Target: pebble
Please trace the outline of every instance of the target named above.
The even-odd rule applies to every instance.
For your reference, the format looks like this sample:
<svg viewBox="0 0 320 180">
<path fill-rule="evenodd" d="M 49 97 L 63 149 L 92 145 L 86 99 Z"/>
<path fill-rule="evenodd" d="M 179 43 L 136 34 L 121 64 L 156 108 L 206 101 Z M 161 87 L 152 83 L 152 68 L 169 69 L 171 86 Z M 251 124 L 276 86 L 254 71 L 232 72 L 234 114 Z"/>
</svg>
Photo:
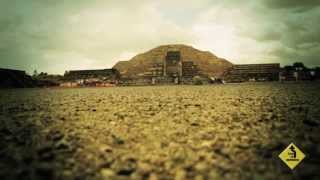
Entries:
<svg viewBox="0 0 320 180">
<path fill-rule="evenodd" d="M 109 169 L 102 169 L 100 172 L 101 176 L 105 179 L 108 179 L 114 177 L 116 174 L 113 170 Z"/>
<path fill-rule="evenodd" d="M 180 169 L 175 172 L 175 176 L 174 180 L 186 180 L 187 178 L 187 174 L 185 170 L 181 169 Z"/>
<path fill-rule="evenodd" d="M 200 162 L 196 164 L 195 167 L 194 167 L 197 172 L 201 173 L 205 173 L 208 169 L 208 165 L 204 162 Z"/>
<path fill-rule="evenodd" d="M 151 173 L 148 179 L 149 180 L 158 180 L 159 179 L 157 175 L 158 174 L 152 173 Z"/>
<path fill-rule="evenodd" d="M 138 170 L 137 168 L 138 172 L 139 172 L 143 174 L 147 174 L 151 172 L 152 170 L 152 166 L 150 164 L 142 162 L 140 162 L 137 164 Z"/>
</svg>

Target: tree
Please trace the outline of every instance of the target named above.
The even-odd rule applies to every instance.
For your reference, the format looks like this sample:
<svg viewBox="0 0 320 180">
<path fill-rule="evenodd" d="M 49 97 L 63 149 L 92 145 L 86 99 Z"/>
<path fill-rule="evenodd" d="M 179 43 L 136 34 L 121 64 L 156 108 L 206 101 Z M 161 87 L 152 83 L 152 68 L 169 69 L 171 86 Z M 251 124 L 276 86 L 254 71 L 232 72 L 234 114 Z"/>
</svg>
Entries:
<svg viewBox="0 0 320 180">
<path fill-rule="evenodd" d="M 286 72 L 290 72 L 290 71 L 294 70 L 293 66 L 287 65 L 288 66 L 284 66 L 284 68 Z"/>
<path fill-rule="evenodd" d="M 301 62 L 297 62 L 293 63 L 293 68 L 296 70 L 304 71 L 308 69 L 309 68 L 306 68 L 304 64 Z"/>
<path fill-rule="evenodd" d="M 37 70 L 34 70 L 33 75 L 33 77 L 37 77 L 38 75 L 38 74 Z"/>
<path fill-rule="evenodd" d="M 305 67 L 303 63 L 301 62 L 295 62 L 294 64 L 293 62 L 293 67 L 303 67 L 304 68 Z"/>
</svg>

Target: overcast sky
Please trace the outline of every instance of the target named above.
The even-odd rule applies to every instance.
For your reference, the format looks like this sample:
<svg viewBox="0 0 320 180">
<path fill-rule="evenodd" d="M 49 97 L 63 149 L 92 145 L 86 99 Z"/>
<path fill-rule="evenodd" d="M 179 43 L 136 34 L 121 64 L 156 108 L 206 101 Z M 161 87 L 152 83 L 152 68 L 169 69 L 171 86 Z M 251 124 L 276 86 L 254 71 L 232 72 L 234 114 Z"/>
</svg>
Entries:
<svg viewBox="0 0 320 180">
<path fill-rule="evenodd" d="M 233 63 L 262 63 L 279 62 L 284 65 L 297 61 L 303 62 L 309 66 L 320 66 L 320 0 L 196 0 L 192 1 L 180 0 L 68 0 L 61 1 L 54 0 L 0 0 L 0 67 L 26 70 L 29 74 L 34 70 L 62 74 L 66 70 L 76 69 L 111 68 L 118 60 L 126 60 L 137 54 L 163 44 L 186 44 L 202 50 L 208 50 L 220 57 L 226 58 Z"/>
</svg>

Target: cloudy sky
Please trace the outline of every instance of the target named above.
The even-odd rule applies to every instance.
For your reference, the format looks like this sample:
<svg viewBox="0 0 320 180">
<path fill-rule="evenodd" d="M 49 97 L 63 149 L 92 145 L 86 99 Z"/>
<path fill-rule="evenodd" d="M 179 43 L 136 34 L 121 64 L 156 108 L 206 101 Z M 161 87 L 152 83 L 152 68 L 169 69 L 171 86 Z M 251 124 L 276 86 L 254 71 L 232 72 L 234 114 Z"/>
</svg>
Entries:
<svg viewBox="0 0 320 180">
<path fill-rule="evenodd" d="M 126 60 L 137 54 L 164 44 L 187 44 L 202 50 L 208 50 L 220 57 L 226 58 L 233 63 L 259 63 L 280 62 L 283 66 L 299 60 L 310 66 L 320 66 L 320 0 L 196 0 L 192 1 L 180 0 L 66 0 L 0 0 L 0 67 L 26 70 L 30 74 L 34 70 L 61 74 L 70 69 L 111 68 L 118 60 Z"/>
</svg>

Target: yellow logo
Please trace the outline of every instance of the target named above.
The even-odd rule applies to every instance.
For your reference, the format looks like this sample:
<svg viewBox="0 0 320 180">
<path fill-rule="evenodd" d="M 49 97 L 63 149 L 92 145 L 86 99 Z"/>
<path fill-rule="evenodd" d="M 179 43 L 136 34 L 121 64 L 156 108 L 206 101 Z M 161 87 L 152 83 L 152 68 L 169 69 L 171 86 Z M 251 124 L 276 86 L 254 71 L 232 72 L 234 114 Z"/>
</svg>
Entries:
<svg viewBox="0 0 320 180">
<path fill-rule="evenodd" d="M 279 158 L 291 169 L 293 170 L 305 157 L 305 154 L 296 146 L 292 143 L 291 143 L 286 149 L 279 154 Z"/>
</svg>

